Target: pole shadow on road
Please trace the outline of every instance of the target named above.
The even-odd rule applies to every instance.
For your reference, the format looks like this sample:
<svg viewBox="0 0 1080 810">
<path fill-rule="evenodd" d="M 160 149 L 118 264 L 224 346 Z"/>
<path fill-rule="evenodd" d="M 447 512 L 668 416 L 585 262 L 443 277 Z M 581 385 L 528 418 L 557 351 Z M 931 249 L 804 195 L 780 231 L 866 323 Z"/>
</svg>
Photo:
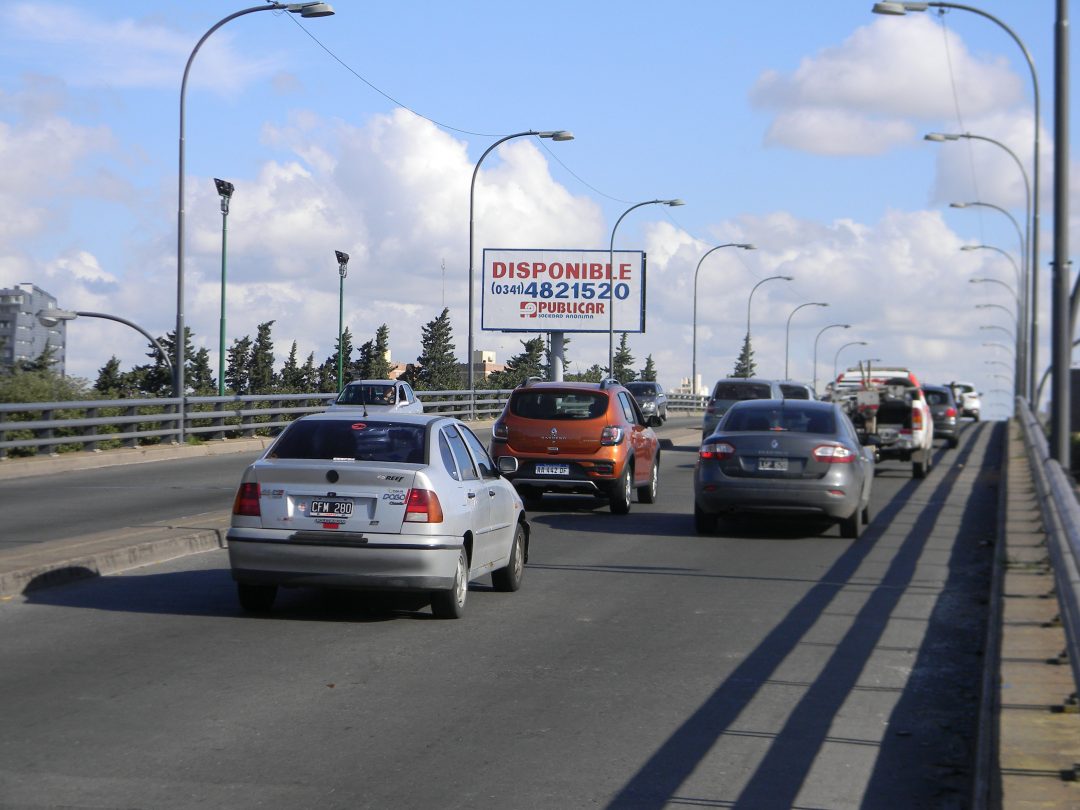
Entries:
<svg viewBox="0 0 1080 810">
<path fill-rule="evenodd" d="M 915 664 L 890 715 L 882 740 L 850 741 L 879 749 L 862 800 L 846 797 L 866 808 L 963 807 L 970 792 L 970 772 L 985 619 L 978 602 L 988 594 L 992 548 L 969 540 L 980 530 L 988 534 L 996 517 L 995 481 L 999 469 L 1003 424 L 985 426 L 961 448 L 953 465 L 935 479 L 908 482 L 881 513 L 879 524 L 889 524 L 915 493 L 934 486 L 910 528 L 900 537 L 885 570 L 817 677 L 808 684 L 778 733 L 765 735 L 771 741 L 737 798 L 680 795 L 679 790 L 724 736 L 738 734 L 733 724 L 806 637 L 856 575 L 882 534 L 854 541 L 788 614 L 626 783 L 608 806 L 613 810 L 679 805 L 736 807 L 751 810 L 793 807 L 805 780 L 830 737 L 831 726 L 846 701 L 860 689 L 859 681 L 907 589 L 913 585 L 917 566 L 947 501 L 982 437 L 988 446 L 972 495 L 963 504 L 963 519 L 971 522 L 953 542 L 948 579 L 931 615 Z M 951 688 L 928 688 L 932 680 L 945 681 Z"/>
</svg>

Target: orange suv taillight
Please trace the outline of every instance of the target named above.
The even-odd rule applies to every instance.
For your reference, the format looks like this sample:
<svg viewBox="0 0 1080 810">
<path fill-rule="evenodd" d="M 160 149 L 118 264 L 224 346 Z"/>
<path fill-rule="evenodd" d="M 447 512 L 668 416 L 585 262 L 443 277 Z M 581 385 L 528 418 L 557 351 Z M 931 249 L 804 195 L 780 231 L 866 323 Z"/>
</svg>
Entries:
<svg viewBox="0 0 1080 810">
<path fill-rule="evenodd" d="M 500 419 L 495 422 L 492 428 L 492 438 L 498 440 L 506 440 L 508 437 L 508 426 Z"/>
<path fill-rule="evenodd" d="M 257 517 L 261 516 L 260 501 L 261 492 L 259 483 L 242 483 L 237 491 L 234 501 L 233 510 L 233 515 Z"/>
<path fill-rule="evenodd" d="M 404 522 L 439 523 L 443 522 L 443 513 L 440 502 L 436 493 L 432 491 L 421 489 L 410 489 L 407 499 Z"/>
<path fill-rule="evenodd" d="M 622 443 L 624 433 L 622 428 L 618 426 L 611 426 L 609 425 L 602 428 L 600 444 L 603 446 L 613 446 Z"/>
</svg>

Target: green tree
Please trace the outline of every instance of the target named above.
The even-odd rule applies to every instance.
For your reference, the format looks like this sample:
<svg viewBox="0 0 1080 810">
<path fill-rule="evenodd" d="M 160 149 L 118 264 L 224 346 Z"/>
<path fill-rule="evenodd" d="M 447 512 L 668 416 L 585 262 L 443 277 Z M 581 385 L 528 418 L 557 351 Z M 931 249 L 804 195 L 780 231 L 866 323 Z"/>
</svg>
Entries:
<svg viewBox="0 0 1080 810">
<path fill-rule="evenodd" d="M 389 379 L 393 368 L 390 358 L 389 331 L 388 325 L 384 324 L 377 328 L 369 372 L 369 379 Z"/>
<path fill-rule="evenodd" d="M 646 363 L 644 369 L 640 372 L 639 380 L 656 382 L 657 376 L 656 368 L 651 354 L 646 357 Z"/>
<path fill-rule="evenodd" d="M 636 373 L 632 367 L 634 358 L 629 349 L 627 332 L 622 332 L 620 338 L 618 348 L 615 353 L 613 359 L 614 373 L 610 376 L 622 383 L 630 382 L 636 379 Z"/>
<path fill-rule="evenodd" d="M 92 391 L 89 387 L 87 381 L 81 378 L 62 376 L 51 370 L 41 370 L 27 371 L 16 367 L 12 372 L 0 377 L 0 402 L 5 403 L 54 402 L 93 399 Z"/>
<path fill-rule="evenodd" d="M 119 360 L 114 354 L 99 371 L 97 379 L 94 385 L 94 389 L 107 398 L 119 397 L 124 382 Z"/>
<path fill-rule="evenodd" d="M 593 364 L 591 367 L 580 373 L 564 375 L 564 379 L 568 381 L 585 382 L 590 382 L 599 383 L 604 377 L 604 368 L 598 364 Z"/>
<path fill-rule="evenodd" d="M 321 391 L 319 383 L 319 372 L 315 365 L 314 352 L 311 352 L 301 370 L 302 374 L 301 386 L 300 390 L 303 392 L 310 392 Z"/>
<path fill-rule="evenodd" d="M 283 366 L 280 377 L 282 391 L 288 393 L 302 393 L 305 389 L 303 388 L 304 378 L 303 370 L 299 367 L 297 359 L 297 344 L 294 339 L 289 354 Z"/>
<path fill-rule="evenodd" d="M 173 376 L 156 347 L 150 344 L 146 355 L 153 361 L 152 366 L 146 368 L 145 377 L 140 384 L 144 393 L 151 396 L 172 396 Z M 193 364 L 196 353 L 193 347 L 191 329 L 185 326 L 185 342 L 184 346 L 185 366 L 185 387 L 187 393 L 191 393 L 193 379 L 195 379 Z M 176 333 L 174 329 L 158 340 L 163 349 L 175 364 L 176 354 Z"/>
<path fill-rule="evenodd" d="M 357 359 L 352 365 L 351 379 L 373 379 L 372 369 L 374 350 L 374 340 L 369 340 L 362 344 L 357 351 Z"/>
<path fill-rule="evenodd" d="M 275 321 L 269 321 L 258 325 L 256 338 L 251 348 L 251 354 L 249 362 L 249 377 L 250 393 L 259 394 L 269 394 L 275 390 L 277 380 L 274 368 L 273 342 L 271 336 L 271 328 Z"/>
<path fill-rule="evenodd" d="M 251 356 L 252 342 L 250 336 L 246 335 L 244 337 L 235 339 L 227 352 L 225 376 L 225 381 L 227 388 L 237 395 L 244 395 L 251 393 L 249 364 Z"/>
<path fill-rule="evenodd" d="M 187 383 L 197 396 L 211 396 L 217 394 L 217 382 L 210 365 L 208 348 L 202 347 L 196 351 L 191 360 Z"/>
<path fill-rule="evenodd" d="M 51 343 L 47 343 L 45 347 L 36 359 L 20 361 L 17 366 L 20 371 L 29 372 L 44 372 L 51 371 L 54 365 L 58 362 L 55 356 L 57 349 Z"/>
<path fill-rule="evenodd" d="M 733 377 L 748 378 L 755 376 L 756 370 L 756 365 L 753 358 L 754 354 L 749 333 L 747 333 L 744 339 L 743 346 L 738 358 L 732 375 Z"/>
<path fill-rule="evenodd" d="M 524 351 L 510 358 L 504 371 L 490 374 L 485 385 L 499 389 L 510 389 L 516 387 L 530 377 L 543 376 L 543 363 L 545 348 L 545 342 L 543 337 L 538 337 L 528 340 L 520 341 Z"/>
<path fill-rule="evenodd" d="M 450 322 L 448 308 L 444 308 L 439 316 L 425 325 L 422 330 L 422 353 L 417 359 L 417 365 L 413 370 L 415 380 L 408 380 L 417 390 L 457 390 L 463 387 L 462 375 L 454 354 L 455 347 L 452 341 L 452 328 Z"/>
</svg>

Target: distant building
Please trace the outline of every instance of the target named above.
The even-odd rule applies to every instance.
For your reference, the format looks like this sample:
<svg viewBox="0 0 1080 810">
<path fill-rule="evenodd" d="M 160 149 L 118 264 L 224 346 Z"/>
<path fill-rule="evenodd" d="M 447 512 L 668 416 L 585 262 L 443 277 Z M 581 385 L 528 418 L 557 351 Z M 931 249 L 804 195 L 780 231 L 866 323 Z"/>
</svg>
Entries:
<svg viewBox="0 0 1080 810">
<path fill-rule="evenodd" d="M 54 370 L 62 376 L 65 372 L 66 344 L 66 322 L 62 321 L 53 327 L 45 327 L 38 322 L 35 314 L 41 310 L 57 309 L 57 298 L 31 283 L 21 283 L 17 287 L 0 289 L 0 367 L 11 368 L 18 363 L 36 361 L 49 345 L 53 346 Z"/>
<path fill-rule="evenodd" d="M 495 362 L 496 355 L 494 351 L 476 349 L 473 353 L 473 368 L 474 378 L 477 383 L 478 387 L 486 375 L 496 372 L 506 371 L 506 364 Z M 468 365 L 460 362 L 459 367 L 463 387 L 468 385 Z"/>
</svg>

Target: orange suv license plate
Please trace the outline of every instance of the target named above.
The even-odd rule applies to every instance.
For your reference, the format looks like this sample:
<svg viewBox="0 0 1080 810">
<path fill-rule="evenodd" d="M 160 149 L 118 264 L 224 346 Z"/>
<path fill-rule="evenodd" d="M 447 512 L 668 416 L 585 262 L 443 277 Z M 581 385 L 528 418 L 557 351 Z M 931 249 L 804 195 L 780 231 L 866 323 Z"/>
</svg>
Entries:
<svg viewBox="0 0 1080 810">
<path fill-rule="evenodd" d="M 564 476 L 569 474 L 569 464 L 535 464 L 535 473 L 538 475 L 560 475 Z"/>
</svg>

